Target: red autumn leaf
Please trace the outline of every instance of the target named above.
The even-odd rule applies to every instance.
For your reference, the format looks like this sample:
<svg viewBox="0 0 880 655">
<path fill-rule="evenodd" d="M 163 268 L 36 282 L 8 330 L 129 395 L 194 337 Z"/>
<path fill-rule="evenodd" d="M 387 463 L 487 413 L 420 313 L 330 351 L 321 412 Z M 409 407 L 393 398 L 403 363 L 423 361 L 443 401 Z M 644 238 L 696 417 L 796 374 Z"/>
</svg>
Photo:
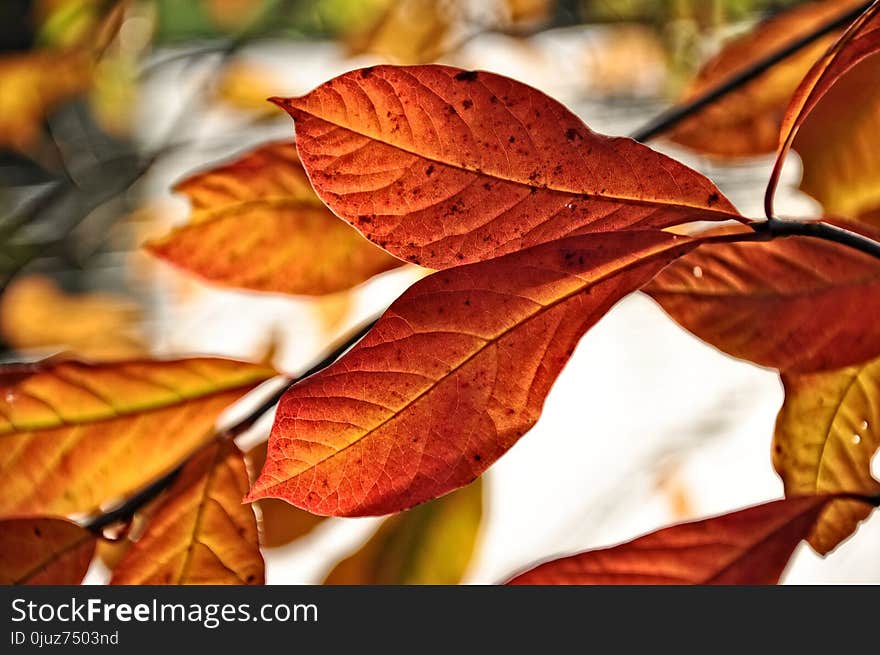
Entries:
<svg viewBox="0 0 880 655">
<path fill-rule="evenodd" d="M 815 108 L 844 75 L 869 57 L 880 52 L 880 1 L 877 1 L 856 21 L 838 41 L 812 68 L 794 94 L 782 124 L 779 149 L 766 194 L 766 205 L 768 216 L 773 216 L 773 200 L 785 159 L 796 140 L 800 129 Z M 822 127 L 836 129 L 840 127 L 823 122 Z M 840 162 L 832 158 L 830 167 L 841 166 Z M 844 143 L 846 151 L 853 149 L 854 143 Z M 876 151 L 876 143 L 871 143 L 868 147 Z M 833 148 L 833 138 L 825 143 Z M 809 171 L 809 163 L 805 161 L 805 173 Z"/>
<path fill-rule="evenodd" d="M 372 515 L 396 512 L 449 492 L 472 481 L 511 447 L 537 420 L 547 393 L 584 332 L 621 298 L 641 286 L 671 259 L 694 246 L 693 240 L 659 231 L 645 230 L 568 238 L 488 261 L 438 272 L 416 283 L 390 307 L 367 336 L 336 363 L 290 389 L 280 403 L 270 438 L 268 459 L 247 500 L 276 496 L 319 515 Z"/>
<path fill-rule="evenodd" d="M 776 584 L 797 545 L 810 534 L 820 512 L 834 496 L 800 496 L 772 502 L 712 518 L 668 527 L 617 546 L 595 550 L 547 562 L 513 578 L 508 584 L 523 585 L 561 585 L 754 584 Z"/>
<path fill-rule="evenodd" d="M 0 520 L 0 585 L 64 585 L 79 584 L 87 572 L 95 550 L 96 538 L 92 533 L 73 522 L 58 518 L 12 518 Z"/>
<path fill-rule="evenodd" d="M 435 65 L 402 67 L 381 66 L 345 73 L 300 98 L 273 99 L 295 118 L 298 150 L 315 190 L 333 211 L 397 257 L 437 269 L 494 257 L 573 234 L 676 225 L 697 220 L 724 220 L 740 217 L 729 201 L 704 176 L 630 139 L 605 137 L 592 131 L 564 106 L 531 87 L 499 75 Z"/>
<path fill-rule="evenodd" d="M 256 518 L 252 507 L 241 504 L 240 500 L 248 485 L 248 477 L 243 455 L 232 442 L 211 444 L 189 461 L 167 493 L 166 500 L 157 508 L 141 538 L 128 550 L 114 570 L 111 584 L 120 585 L 148 584 L 264 584 L 264 563 L 260 553 Z"/>
<path fill-rule="evenodd" d="M 729 354 L 761 365 L 794 372 L 827 370 L 861 362 L 880 354 L 880 323 L 864 320 L 880 311 L 880 261 L 843 245 L 805 237 L 792 237 L 769 242 L 747 243 L 708 243 L 674 262 L 644 288 L 678 323 L 702 339 Z M 869 234 L 863 226 L 858 231 Z"/>
<path fill-rule="evenodd" d="M 309 533 L 323 522 L 325 518 L 311 514 L 280 500 L 272 498 L 265 498 L 254 503 L 259 509 L 260 543 L 265 548 L 281 547 Z M 252 481 L 262 468 L 266 460 L 268 443 L 263 441 L 247 452 L 245 457 L 248 465 L 248 472 L 253 475 Z"/>
</svg>

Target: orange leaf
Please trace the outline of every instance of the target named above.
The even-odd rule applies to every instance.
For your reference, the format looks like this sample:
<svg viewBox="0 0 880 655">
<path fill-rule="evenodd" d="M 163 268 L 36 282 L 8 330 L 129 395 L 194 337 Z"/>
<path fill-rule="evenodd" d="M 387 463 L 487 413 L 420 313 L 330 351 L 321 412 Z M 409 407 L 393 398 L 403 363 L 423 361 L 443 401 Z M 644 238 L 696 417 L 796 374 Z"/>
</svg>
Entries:
<svg viewBox="0 0 880 655">
<path fill-rule="evenodd" d="M 562 105 L 531 87 L 495 74 L 433 65 L 408 67 L 380 66 L 347 73 L 330 81 L 301 98 L 273 99 L 295 118 L 298 151 L 318 195 L 338 214 L 395 256 L 435 269 L 494 257 L 573 234 L 611 231 L 637 227 L 665 227 L 697 220 L 723 220 L 740 217 L 730 203 L 704 176 L 630 139 L 606 137 L 593 132 Z"/>
<path fill-rule="evenodd" d="M 811 531 L 818 515 L 832 497 L 828 496 L 803 496 L 768 503 L 712 518 L 668 527 L 614 547 L 590 551 L 545 563 L 515 577 L 508 584 L 527 585 L 586 585 L 731 584 L 736 585 L 755 584 L 768 585 L 777 583 L 795 548 Z"/>
<path fill-rule="evenodd" d="M 876 400 L 880 397 L 880 360 L 874 359 L 869 362 L 840 370 L 804 375 L 783 375 L 785 400 L 777 419 L 774 438 L 773 463 L 784 483 L 787 496 L 809 493 L 832 493 L 845 492 L 873 496 L 880 494 L 880 483 L 871 476 L 871 461 L 880 446 L 880 409 Z M 871 508 L 857 500 L 836 500 L 825 508 L 810 539 L 811 545 L 822 554 L 829 552 L 854 531 L 860 522 L 871 513 Z"/>
<path fill-rule="evenodd" d="M 762 365 L 783 370 L 804 372 L 836 368 L 860 362 L 880 354 L 880 325 L 864 319 L 880 309 L 880 262 L 848 247 L 802 236 L 757 243 L 719 243 L 705 244 L 672 264 L 644 288 L 674 320 L 694 334 L 728 354 Z"/>
<path fill-rule="evenodd" d="M 216 95 L 219 100 L 234 108 L 256 114 L 261 117 L 268 117 L 278 112 L 278 108 L 267 102 L 266 98 L 277 93 L 280 87 L 284 87 L 284 82 L 266 66 L 246 61 L 234 60 L 225 66 L 221 72 L 217 84 Z"/>
<path fill-rule="evenodd" d="M 102 293 L 71 295 L 61 291 L 52 279 L 38 274 L 14 279 L 0 299 L 0 332 L 9 344 L 19 350 L 57 348 L 67 353 L 90 359 L 107 360 L 136 357 L 145 354 L 147 349 L 138 325 L 141 319 L 139 308 L 125 297 Z"/>
<path fill-rule="evenodd" d="M 328 585 L 454 585 L 460 583 L 468 568 L 478 537 L 483 511 L 483 487 L 479 478 L 474 483 L 445 496 L 389 518 L 381 525 L 375 535 L 358 551 L 338 564 L 323 582 Z"/>
<path fill-rule="evenodd" d="M 327 210 L 313 192 L 292 143 L 271 143 L 246 154 L 241 159 L 187 179 L 175 188 L 190 199 L 194 211 L 190 223 L 147 245 L 152 253 L 207 280 L 229 286 L 254 290 L 298 294 L 322 295 L 350 288 L 377 274 L 399 266 L 401 262 L 378 249 Z"/>
<path fill-rule="evenodd" d="M 162 505 L 157 509 L 144 534 L 128 551 L 114 571 L 110 584 L 123 585 L 148 584 L 264 584 L 264 563 L 260 553 L 256 519 L 252 508 L 240 502 L 248 487 L 248 478 L 243 456 L 232 442 L 215 443 L 204 449 L 189 462 L 175 481 Z"/>
<path fill-rule="evenodd" d="M 877 140 L 880 75 L 880 36 L 880 2 L 875 2 L 849 29 L 839 41 L 814 65 L 796 91 L 786 112 L 781 131 L 778 155 L 767 190 L 766 200 L 768 215 L 772 215 L 774 195 L 787 154 L 794 144 L 804 160 L 803 188 L 823 204 L 828 212 L 852 218 L 880 207 L 880 197 L 876 182 L 880 169 Z"/>
<path fill-rule="evenodd" d="M 3 91 L 0 95 L 0 146 L 7 146 L 21 150 L 29 150 L 40 135 L 43 121 L 48 113 L 63 103 L 87 90 L 91 83 L 92 63 L 89 54 L 78 50 L 60 51 L 46 51 L 0 56 L 0 87 Z"/>
<path fill-rule="evenodd" d="M 269 548 L 283 546 L 309 533 L 324 521 L 324 517 L 314 515 L 293 506 L 286 502 L 271 498 L 265 498 L 255 502 L 259 509 L 260 521 L 260 541 L 263 546 Z M 248 451 L 246 455 L 249 471 L 260 472 L 266 460 L 268 443 L 262 442 Z"/>
<path fill-rule="evenodd" d="M 779 129 L 788 103 L 792 94 L 812 65 L 834 41 L 835 35 L 830 34 L 813 42 L 746 84 L 680 123 L 668 136 L 672 141 L 701 152 L 722 157 L 741 157 L 771 153 L 777 148 Z M 835 17 L 844 15 L 865 0 L 833 0 L 824 2 L 812 2 L 789 9 L 761 23 L 750 32 L 727 43 L 721 52 L 704 65 L 683 99 L 690 100 L 734 77 L 760 60 L 794 42 Z"/>
<path fill-rule="evenodd" d="M 0 520 L 0 585 L 79 585 L 87 571 L 94 554 L 96 539 L 92 533 L 73 522 L 58 518 L 13 518 Z"/>
<path fill-rule="evenodd" d="M 251 388 L 274 374 L 269 368 L 230 360 L 205 358 L 162 361 L 134 360 L 110 364 L 91 364 L 75 361 L 48 360 L 26 369 L 19 367 L 0 367 L 0 515 L 31 513 L 73 514 L 89 512 L 129 494 L 173 468 L 192 451 L 211 437 L 217 416 Z"/>
<path fill-rule="evenodd" d="M 439 2 L 431 0 L 385 0 L 385 6 L 374 21 L 367 24 L 366 29 L 359 27 L 345 36 L 350 55 L 370 53 L 399 64 L 416 64 L 430 62 L 443 55 L 453 44 L 454 27 L 460 18 L 460 9 L 455 2 Z"/>
<path fill-rule="evenodd" d="M 692 240 L 658 231 L 648 230 L 572 237 L 493 260 L 438 272 L 416 283 L 390 307 L 367 336 L 336 363 L 288 390 L 279 406 L 270 438 L 268 461 L 247 499 L 279 497 L 316 514 L 373 515 L 400 511 L 468 484 L 512 446 L 538 419 L 546 394 L 584 332 L 621 298 L 645 283 L 669 260 L 694 246 Z"/>
</svg>

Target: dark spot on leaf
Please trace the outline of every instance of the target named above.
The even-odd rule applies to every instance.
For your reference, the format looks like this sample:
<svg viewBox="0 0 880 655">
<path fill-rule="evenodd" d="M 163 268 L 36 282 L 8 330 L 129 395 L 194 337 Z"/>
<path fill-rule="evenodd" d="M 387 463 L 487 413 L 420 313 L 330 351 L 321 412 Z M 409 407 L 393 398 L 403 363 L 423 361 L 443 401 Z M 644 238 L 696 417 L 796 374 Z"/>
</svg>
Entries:
<svg viewBox="0 0 880 655">
<path fill-rule="evenodd" d="M 565 135 L 567 140 L 572 141 L 581 136 L 574 128 L 570 128 L 566 130 Z"/>
<path fill-rule="evenodd" d="M 435 169 L 434 165 L 432 164 L 428 166 L 428 168 L 426 170 L 426 174 L 427 176 L 431 176 L 433 173 Z"/>
<path fill-rule="evenodd" d="M 38 529 L 40 528 L 35 526 L 33 529 L 34 535 L 38 537 L 42 537 L 42 533 L 40 529 Z"/>
<path fill-rule="evenodd" d="M 708 196 L 707 201 L 708 206 L 712 207 L 712 206 L 720 200 L 720 197 L 718 193 L 713 193 Z"/>
<path fill-rule="evenodd" d="M 511 135 L 508 140 L 509 144 L 510 142 L 511 144 L 516 142 L 516 138 L 515 137 Z"/>
<path fill-rule="evenodd" d="M 370 224 L 372 221 L 372 217 L 368 215 L 362 215 L 358 216 L 358 222 L 362 224 Z"/>
<path fill-rule="evenodd" d="M 455 75 L 454 79 L 458 81 L 462 81 L 471 82 L 476 81 L 478 77 L 477 71 L 463 71 Z"/>
<path fill-rule="evenodd" d="M 368 68 L 365 68 L 360 71 L 360 75 L 361 79 L 366 79 L 370 77 L 373 73 L 375 68 L 371 67 L 366 67 Z"/>
<path fill-rule="evenodd" d="M 477 455 L 474 455 L 474 460 L 477 461 L 481 461 L 481 456 L 479 454 L 475 454 Z"/>
<path fill-rule="evenodd" d="M 462 102 L 462 107 L 467 110 L 468 109 L 472 108 L 473 104 L 473 102 L 469 99 L 467 99 Z"/>
</svg>

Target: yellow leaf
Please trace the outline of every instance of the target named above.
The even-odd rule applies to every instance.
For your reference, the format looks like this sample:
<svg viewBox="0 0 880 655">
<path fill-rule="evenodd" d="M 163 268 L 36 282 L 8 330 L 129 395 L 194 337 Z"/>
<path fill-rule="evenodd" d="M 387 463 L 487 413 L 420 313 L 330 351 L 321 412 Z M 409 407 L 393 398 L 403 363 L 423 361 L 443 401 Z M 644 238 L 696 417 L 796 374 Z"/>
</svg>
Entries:
<svg viewBox="0 0 880 655">
<path fill-rule="evenodd" d="M 222 70 L 218 80 L 216 92 L 218 98 L 227 104 L 238 109 L 263 115 L 270 115 L 277 114 L 280 110 L 277 106 L 267 100 L 269 97 L 279 95 L 286 86 L 265 67 L 252 63 L 240 61 L 233 61 Z"/>
<path fill-rule="evenodd" d="M 79 585 L 87 571 L 95 549 L 96 538 L 91 532 L 70 521 L 54 518 L 13 518 L 0 521 L 0 585 Z"/>
<path fill-rule="evenodd" d="M 258 383 L 274 374 L 267 367 L 210 357 L 163 361 L 136 360 L 107 364 L 49 360 L 32 366 L 8 366 L 0 369 L 0 516 L 42 513 L 64 515 L 89 512 L 131 493 L 170 470 L 212 436 L 217 415 Z"/>
<path fill-rule="evenodd" d="M 325 584 L 352 585 L 386 584 L 395 585 L 416 585 L 420 584 L 451 585 L 461 582 L 473 554 L 481 522 L 483 506 L 482 480 L 478 478 L 475 482 L 450 494 L 387 519 L 372 538 L 357 552 L 337 565 L 325 580 Z"/>
<path fill-rule="evenodd" d="M 801 189 L 820 202 L 827 214 L 872 223 L 871 216 L 880 210 L 880 139 L 880 54 L 875 54 L 861 61 L 833 82 L 800 125 L 792 144 L 804 163 Z"/>
<path fill-rule="evenodd" d="M 872 496 L 880 493 L 880 483 L 871 476 L 871 460 L 880 445 L 880 405 L 876 402 L 880 395 L 880 358 L 866 363 L 834 371 L 802 375 L 783 375 L 785 400 L 777 419 L 773 453 L 774 466 L 784 481 L 786 496 L 843 492 Z M 834 500 L 823 512 L 810 539 L 811 545 L 822 554 L 829 552 L 856 529 L 858 523 L 870 514 L 871 507 L 862 502 L 850 500 Z"/>
<path fill-rule="evenodd" d="M 455 1 L 419 0 L 391 0 L 382 14 L 366 29 L 350 33 L 347 38 L 350 51 L 353 55 L 369 53 L 399 64 L 415 64 L 432 62 L 441 56 L 451 44 L 450 38 L 455 18 L 456 5 Z"/>
<path fill-rule="evenodd" d="M 198 454 L 183 469 L 148 525 L 144 534 L 128 551 L 114 570 L 111 584 L 122 585 L 145 584 L 264 584 L 264 563 L 260 553 L 256 519 L 252 507 L 240 503 L 249 483 L 242 453 L 230 442 L 211 444 Z"/>
<path fill-rule="evenodd" d="M 113 294 L 97 293 L 69 295 L 60 290 L 52 279 L 39 275 L 31 275 L 14 280 L 0 299 L 0 331 L 7 343 L 17 349 L 59 349 L 85 358 L 104 360 L 127 358 L 144 354 L 147 349 L 139 329 L 140 311 L 130 300 Z"/>
<path fill-rule="evenodd" d="M 68 51 L 37 51 L 20 54 L 0 56 L 0 145 L 21 150 L 29 150 L 39 138 L 44 117 L 58 106 L 88 89 L 91 83 L 92 67 L 90 57 L 84 52 L 72 50 Z"/>
</svg>

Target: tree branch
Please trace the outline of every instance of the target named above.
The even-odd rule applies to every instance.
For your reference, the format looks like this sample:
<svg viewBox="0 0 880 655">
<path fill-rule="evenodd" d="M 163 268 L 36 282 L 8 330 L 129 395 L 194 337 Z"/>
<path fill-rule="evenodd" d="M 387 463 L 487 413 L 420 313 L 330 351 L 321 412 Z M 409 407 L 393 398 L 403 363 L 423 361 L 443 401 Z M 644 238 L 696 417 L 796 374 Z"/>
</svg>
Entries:
<svg viewBox="0 0 880 655">
<path fill-rule="evenodd" d="M 798 236 L 813 238 L 840 244 L 871 256 L 880 259 L 880 243 L 854 232 L 825 223 L 816 221 L 779 220 L 774 218 L 769 220 L 750 223 L 753 232 L 737 233 L 714 236 L 703 239 L 703 243 L 734 243 L 767 242 L 779 238 Z"/>
</svg>

